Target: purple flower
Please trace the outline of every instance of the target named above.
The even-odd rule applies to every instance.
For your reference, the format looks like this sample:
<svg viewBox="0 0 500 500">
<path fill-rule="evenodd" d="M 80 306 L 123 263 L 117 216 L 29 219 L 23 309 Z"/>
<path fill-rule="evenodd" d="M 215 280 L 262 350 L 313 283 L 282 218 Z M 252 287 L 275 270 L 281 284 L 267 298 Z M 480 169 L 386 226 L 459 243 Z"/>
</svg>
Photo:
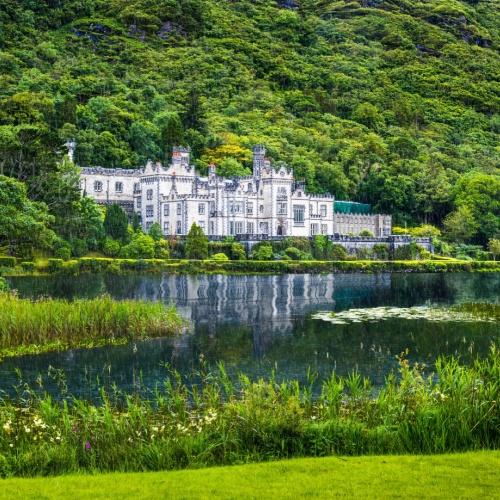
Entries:
<svg viewBox="0 0 500 500">
<path fill-rule="evenodd" d="M 85 449 L 86 451 L 90 451 L 91 449 L 91 445 L 89 441 L 88 440 L 85 444 Z"/>
</svg>

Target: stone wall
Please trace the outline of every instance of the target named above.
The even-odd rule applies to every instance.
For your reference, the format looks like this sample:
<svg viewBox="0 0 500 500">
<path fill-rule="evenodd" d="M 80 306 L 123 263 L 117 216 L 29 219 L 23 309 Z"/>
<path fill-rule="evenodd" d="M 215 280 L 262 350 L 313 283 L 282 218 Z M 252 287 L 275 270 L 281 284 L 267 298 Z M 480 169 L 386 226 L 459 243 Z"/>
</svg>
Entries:
<svg viewBox="0 0 500 500">
<path fill-rule="evenodd" d="M 379 238 L 353 236 L 336 235 L 327 237 L 335 244 L 338 244 L 344 247 L 350 254 L 354 254 L 359 249 L 371 249 L 378 244 L 387 244 L 390 252 L 400 247 L 415 242 L 429 252 L 434 253 L 434 249 L 431 238 L 415 238 L 408 236 L 391 236 Z M 267 237 L 264 235 L 240 235 L 235 237 L 235 240 L 243 244 L 247 250 L 251 250 L 256 244 L 265 241 L 280 241 L 283 237 Z M 223 241 L 225 237 L 219 237 L 215 236 L 208 238 L 212 241 Z"/>
</svg>

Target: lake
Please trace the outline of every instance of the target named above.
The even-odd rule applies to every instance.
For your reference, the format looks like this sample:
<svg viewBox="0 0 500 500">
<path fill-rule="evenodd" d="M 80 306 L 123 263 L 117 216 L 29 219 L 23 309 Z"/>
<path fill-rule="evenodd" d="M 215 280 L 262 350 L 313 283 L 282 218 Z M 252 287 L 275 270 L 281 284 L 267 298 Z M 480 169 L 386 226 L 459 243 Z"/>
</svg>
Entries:
<svg viewBox="0 0 500 500">
<path fill-rule="evenodd" d="M 274 369 L 278 377 L 305 380 L 308 367 L 324 379 L 333 370 L 345 375 L 355 370 L 370 378 L 375 385 L 381 385 L 389 372 L 397 368 L 396 355 L 409 348 L 409 359 L 431 365 L 439 355 L 459 355 L 464 362 L 486 354 L 491 342 L 499 339 L 498 323 L 414 320 L 391 318 L 383 321 L 334 324 L 311 317 L 319 311 L 343 311 L 353 308 L 432 306 L 446 306 L 464 302 L 498 302 L 500 289 L 500 273 L 386 274 L 282 275 L 273 276 L 209 275 L 84 275 L 77 277 L 11 277 L 10 284 L 24 297 L 48 296 L 69 298 L 98 296 L 106 293 L 117 299 L 131 298 L 173 303 L 190 324 L 187 332 L 179 337 L 150 340 L 129 345 L 77 350 L 7 359 L 0 363 L 0 390 L 12 394 L 14 386 L 26 382 L 34 386 L 41 375 L 45 389 L 57 395 L 62 373 L 69 393 L 81 397 L 96 398 L 98 385 L 109 387 L 113 384 L 127 392 L 151 389 L 165 377 L 167 364 L 185 374 L 199 368 L 200 357 L 212 366 L 222 360 L 231 374 L 242 372 L 253 378 L 270 375 Z"/>
</svg>

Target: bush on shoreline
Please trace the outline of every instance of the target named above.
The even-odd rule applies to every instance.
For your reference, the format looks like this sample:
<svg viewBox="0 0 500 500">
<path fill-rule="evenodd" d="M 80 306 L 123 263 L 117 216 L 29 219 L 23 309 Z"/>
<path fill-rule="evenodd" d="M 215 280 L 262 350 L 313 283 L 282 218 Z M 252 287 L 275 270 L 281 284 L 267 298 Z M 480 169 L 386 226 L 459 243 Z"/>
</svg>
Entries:
<svg viewBox="0 0 500 500">
<path fill-rule="evenodd" d="M 140 471 L 196 467 L 309 456 L 414 453 L 437 453 L 496 448 L 500 447 L 498 374 L 500 369 L 500 352 L 493 345 L 489 355 L 485 360 L 476 360 L 472 366 L 461 366 L 455 358 L 437 360 L 435 375 L 424 376 L 419 365 L 412 366 L 401 356 L 399 373 L 388 376 L 384 387 L 376 393 L 368 381 L 355 373 L 347 377 L 332 376 L 322 382 L 318 396 L 313 396 L 314 376 L 305 385 L 293 380 L 279 381 L 275 379 L 251 381 L 242 374 L 237 381 L 230 378 L 221 364 L 215 372 L 203 367 L 187 381 L 173 371 L 149 394 L 128 395 L 101 390 L 101 404 L 73 399 L 62 393 L 62 401 L 43 395 L 43 387 L 36 392 L 23 387 L 18 400 L 0 399 L 0 476 L 26 476 L 63 474 L 75 472 Z"/>
<path fill-rule="evenodd" d="M 181 332 L 184 323 L 173 307 L 168 307 L 160 303 L 136 301 L 116 301 L 106 296 L 94 299 L 69 301 L 52 299 L 42 299 L 35 301 L 20 298 L 13 294 L 0 292 L 0 356 L 34 353 L 80 347 L 90 347 L 107 344 L 125 343 L 135 339 L 166 336 Z"/>
</svg>

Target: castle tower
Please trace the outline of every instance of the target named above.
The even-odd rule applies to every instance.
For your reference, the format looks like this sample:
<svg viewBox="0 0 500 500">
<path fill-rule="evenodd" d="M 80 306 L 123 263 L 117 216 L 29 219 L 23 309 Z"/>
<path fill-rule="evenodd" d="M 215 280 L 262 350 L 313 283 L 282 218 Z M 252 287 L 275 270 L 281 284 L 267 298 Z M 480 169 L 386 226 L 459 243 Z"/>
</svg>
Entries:
<svg viewBox="0 0 500 500">
<path fill-rule="evenodd" d="M 190 161 L 190 148 L 180 147 L 182 146 L 177 146 L 173 148 L 172 161 L 172 165 L 180 165 L 188 168 Z"/>
<path fill-rule="evenodd" d="M 256 178 L 260 178 L 262 170 L 265 166 L 266 158 L 265 160 L 266 150 L 265 146 L 261 145 L 257 145 L 253 147 L 253 176 Z"/>
<path fill-rule="evenodd" d="M 215 182 L 216 180 L 216 167 L 213 163 L 209 165 L 208 170 L 208 176 L 209 182 Z"/>
</svg>

